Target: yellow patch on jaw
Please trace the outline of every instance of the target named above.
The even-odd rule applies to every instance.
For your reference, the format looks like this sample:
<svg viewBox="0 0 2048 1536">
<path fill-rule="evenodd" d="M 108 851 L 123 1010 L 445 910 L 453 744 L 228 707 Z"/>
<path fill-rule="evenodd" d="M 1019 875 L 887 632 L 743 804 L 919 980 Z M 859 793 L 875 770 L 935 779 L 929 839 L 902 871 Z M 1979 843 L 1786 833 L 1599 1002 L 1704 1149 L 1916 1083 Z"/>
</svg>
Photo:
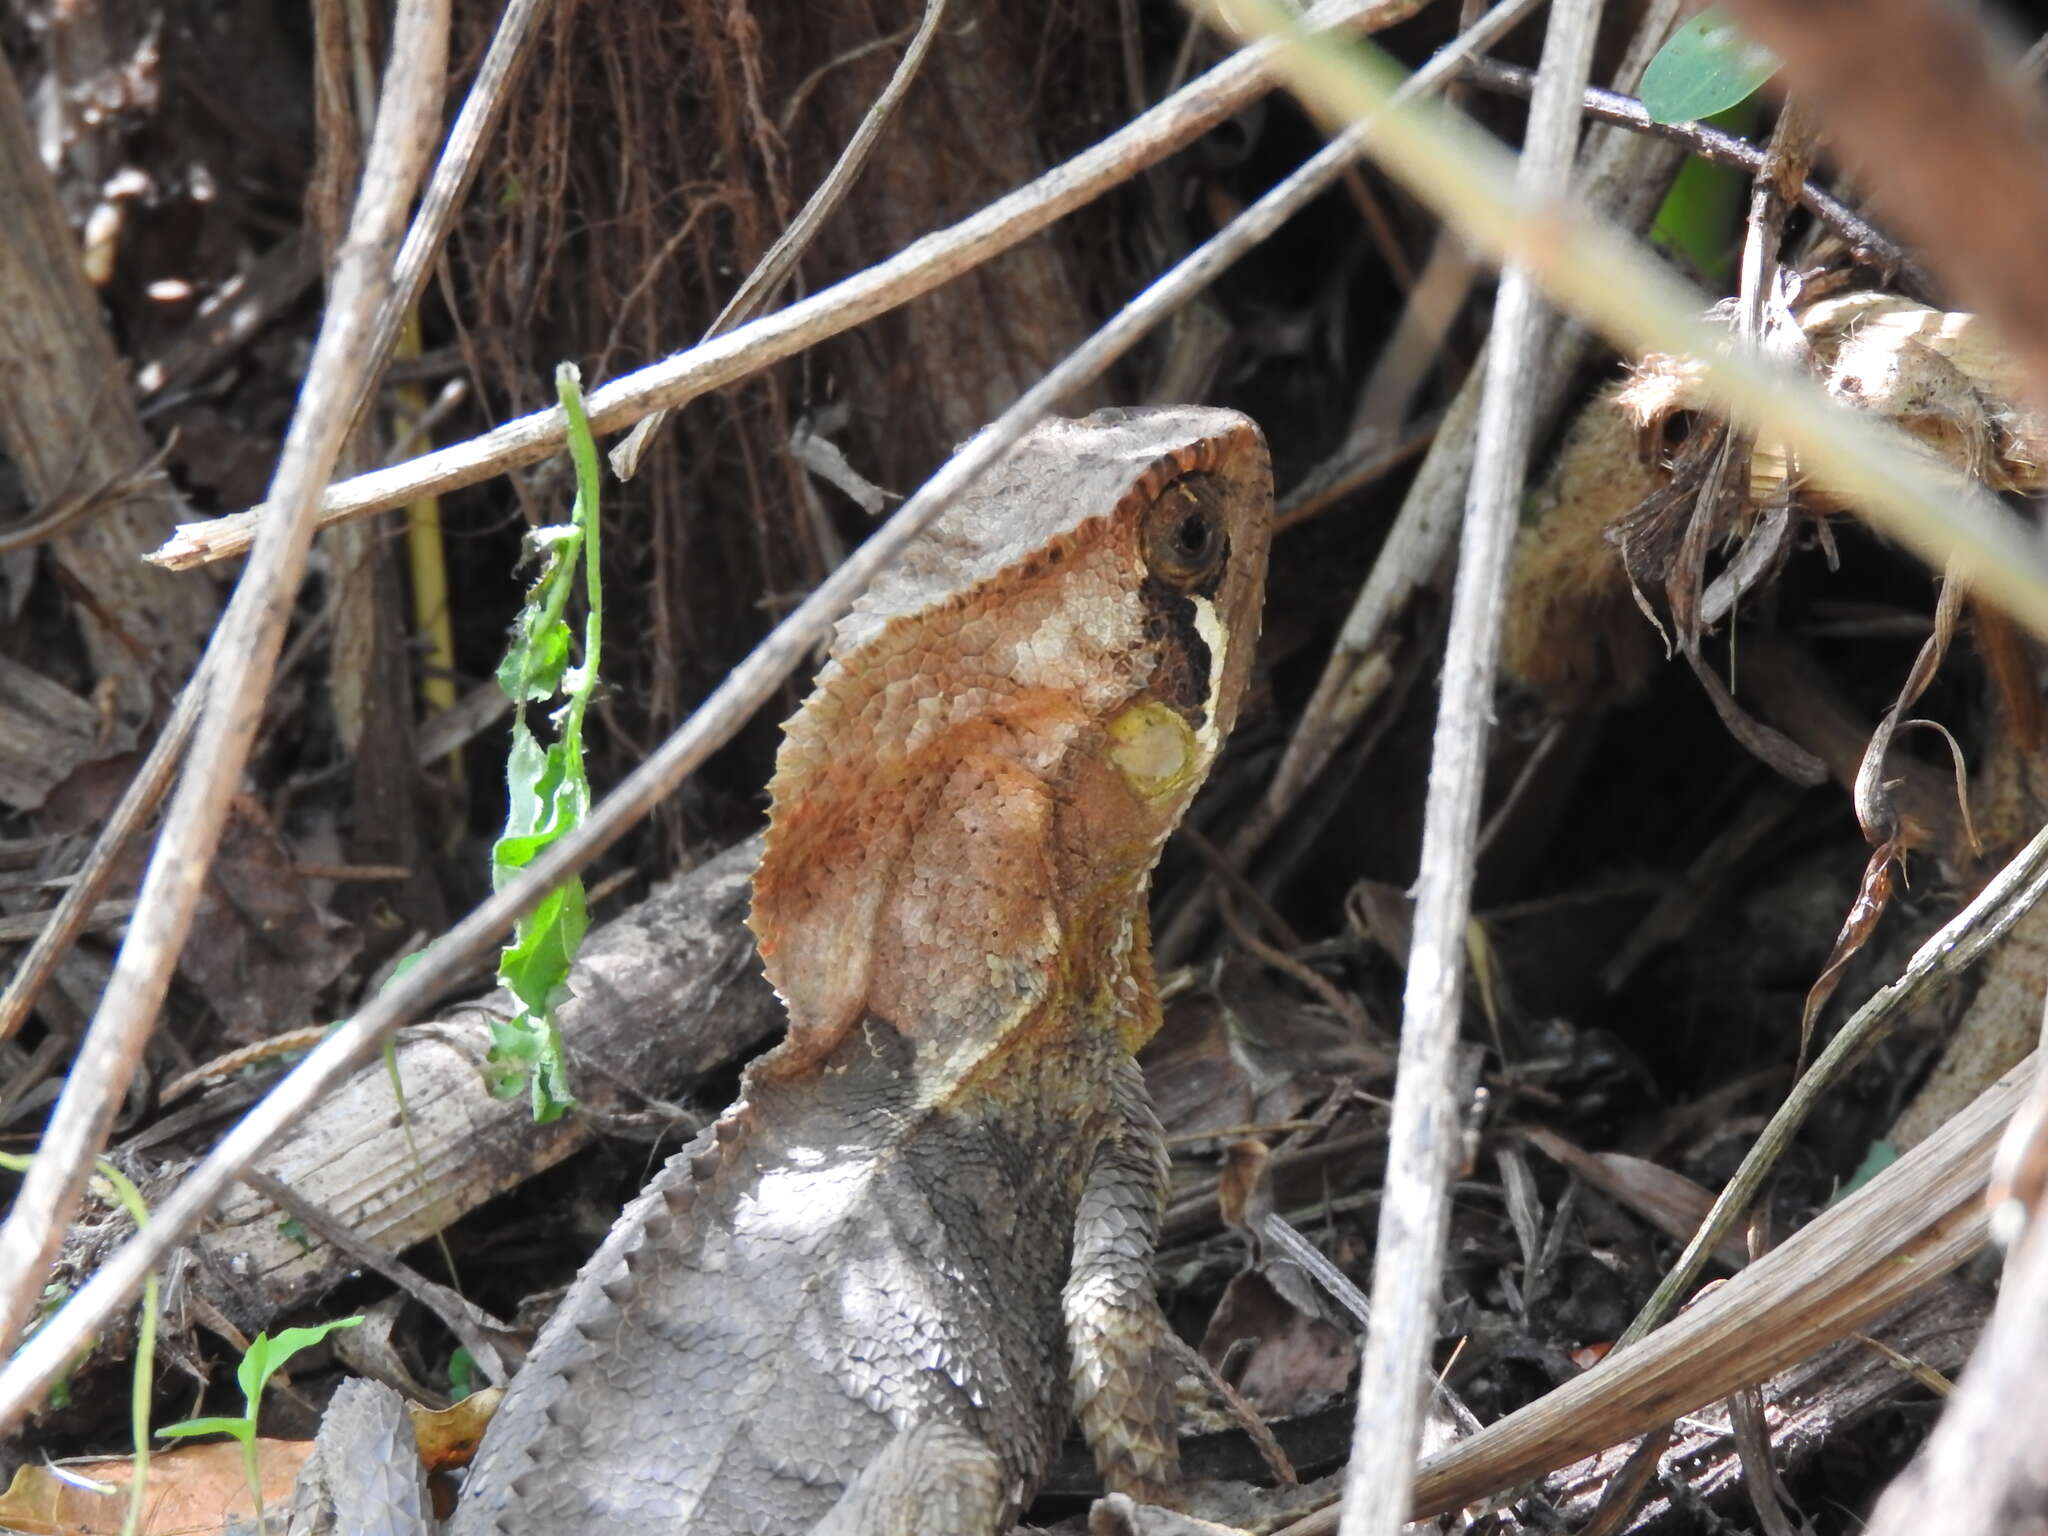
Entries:
<svg viewBox="0 0 2048 1536">
<path fill-rule="evenodd" d="M 1157 799 L 1183 786 L 1199 765 L 1194 733 L 1178 713 L 1155 700 L 1129 707 L 1111 721 L 1107 729 L 1109 758 L 1135 793 L 1146 799 Z"/>
</svg>

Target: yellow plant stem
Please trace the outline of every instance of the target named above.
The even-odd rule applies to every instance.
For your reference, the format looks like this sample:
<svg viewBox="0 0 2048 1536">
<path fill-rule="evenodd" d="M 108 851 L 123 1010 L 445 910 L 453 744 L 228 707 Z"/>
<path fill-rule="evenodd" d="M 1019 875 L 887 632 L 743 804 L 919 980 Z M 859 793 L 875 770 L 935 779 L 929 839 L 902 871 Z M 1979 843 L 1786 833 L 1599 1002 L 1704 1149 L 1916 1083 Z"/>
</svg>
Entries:
<svg viewBox="0 0 2048 1536">
<path fill-rule="evenodd" d="M 406 537 L 414 626 L 426 643 L 418 690 L 424 711 L 429 717 L 451 708 L 456 702 L 454 645 L 439 497 L 427 496 L 407 505 Z M 397 393 L 406 425 L 424 422 L 427 409 L 426 393 L 418 384 L 399 385 Z M 395 348 L 397 357 L 417 357 L 422 352 L 417 311 L 408 315 Z M 463 777 L 460 752 L 451 752 L 447 761 L 451 780 L 459 786 Z M 431 449 L 431 434 L 422 426 L 408 452 Z"/>
</svg>

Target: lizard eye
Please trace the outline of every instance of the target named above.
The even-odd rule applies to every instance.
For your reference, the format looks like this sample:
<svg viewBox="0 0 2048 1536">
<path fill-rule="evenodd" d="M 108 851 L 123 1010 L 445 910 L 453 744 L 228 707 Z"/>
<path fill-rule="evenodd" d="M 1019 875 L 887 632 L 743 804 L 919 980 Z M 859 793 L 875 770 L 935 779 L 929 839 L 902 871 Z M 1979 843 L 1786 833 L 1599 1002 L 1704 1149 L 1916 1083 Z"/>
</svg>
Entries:
<svg viewBox="0 0 2048 1536">
<path fill-rule="evenodd" d="M 1191 590 L 1204 585 L 1217 572 L 1227 555 L 1229 543 L 1220 505 L 1221 489 L 1208 475 L 1190 475 L 1168 487 L 1148 512 L 1144 532 L 1144 558 L 1150 573 L 1178 589 Z"/>
</svg>

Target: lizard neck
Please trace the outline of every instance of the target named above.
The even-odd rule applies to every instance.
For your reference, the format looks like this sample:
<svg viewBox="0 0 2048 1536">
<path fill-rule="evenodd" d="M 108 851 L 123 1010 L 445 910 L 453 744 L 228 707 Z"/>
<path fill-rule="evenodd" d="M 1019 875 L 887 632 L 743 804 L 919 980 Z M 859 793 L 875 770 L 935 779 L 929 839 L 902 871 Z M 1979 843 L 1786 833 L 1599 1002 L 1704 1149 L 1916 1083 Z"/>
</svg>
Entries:
<svg viewBox="0 0 2048 1536">
<path fill-rule="evenodd" d="M 1078 1029 L 1140 1044 L 1156 1021 L 1142 909 L 1159 832 L 1113 812 L 1131 797 L 1099 751 L 1100 732 L 1068 696 L 1013 696 L 1003 708 L 935 738 L 923 752 L 897 762 L 851 757 L 831 766 L 831 791 L 776 804 L 751 913 L 768 975 L 789 1008 L 792 1027 L 776 1058 L 790 1069 L 817 1063 L 863 1020 L 879 1016 L 912 1042 L 935 1085 L 973 1074 L 977 1062 Z"/>
</svg>

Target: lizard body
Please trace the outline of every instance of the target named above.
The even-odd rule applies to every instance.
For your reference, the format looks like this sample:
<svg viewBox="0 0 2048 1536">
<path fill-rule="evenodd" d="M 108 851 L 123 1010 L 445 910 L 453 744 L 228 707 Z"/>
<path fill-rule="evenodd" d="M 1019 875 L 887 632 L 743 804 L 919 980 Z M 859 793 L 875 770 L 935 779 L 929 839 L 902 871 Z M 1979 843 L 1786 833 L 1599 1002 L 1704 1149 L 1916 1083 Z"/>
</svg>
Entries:
<svg viewBox="0 0 2048 1536">
<path fill-rule="evenodd" d="M 1073 1410 L 1112 1490 L 1159 1500 L 1177 1477 L 1177 1449 L 1151 1257 L 1166 1171 L 1164 1144 L 1131 1054 L 1159 1021 L 1144 907 L 1153 863 L 1230 729 L 1256 637 L 1271 493 L 1264 443 L 1249 420 L 1228 411 L 1179 406 L 1044 423 L 933 528 L 843 621 L 815 690 L 785 730 L 752 916 L 765 967 L 791 1015 L 787 1039 L 745 1071 L 740 1102 L 655 1176 L 577 1279 L 493 1419 L 451 1529 L 460 1536 L 535 1532 L 995 1536 L 1022 1510 Z"/>
</svg>

